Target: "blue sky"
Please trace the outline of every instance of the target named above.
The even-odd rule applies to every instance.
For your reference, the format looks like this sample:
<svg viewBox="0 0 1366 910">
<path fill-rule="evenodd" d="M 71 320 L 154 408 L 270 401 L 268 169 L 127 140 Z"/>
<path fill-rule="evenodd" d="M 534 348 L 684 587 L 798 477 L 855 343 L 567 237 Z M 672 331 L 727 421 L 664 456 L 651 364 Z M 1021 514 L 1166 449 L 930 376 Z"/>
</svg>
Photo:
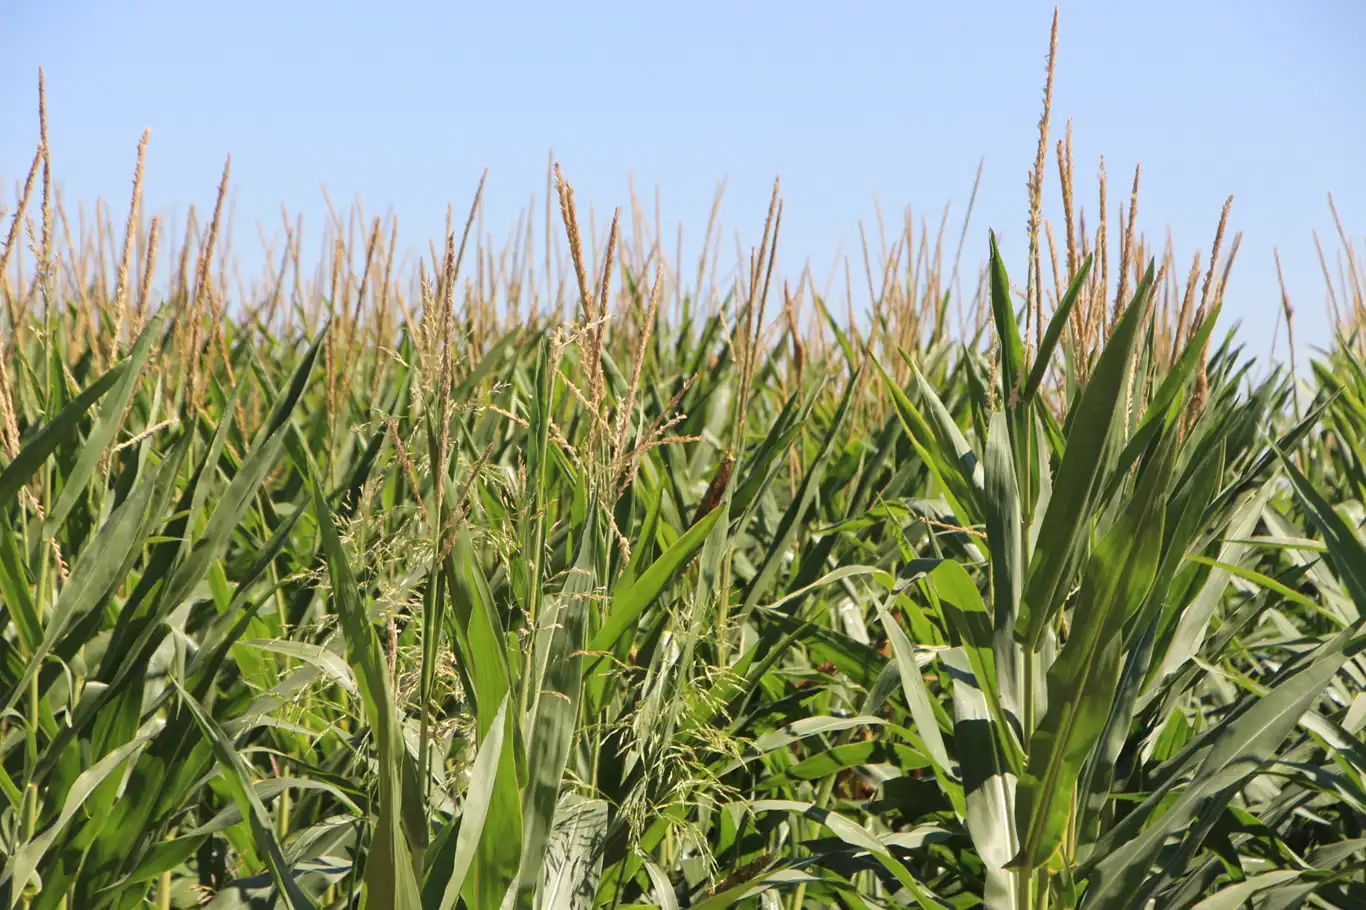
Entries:
<svg viewBox="0 0 1366 910">
<path fill-rule="evenodd" d="M 821 285 L 841 244 L 858 265 L 858 221 L 873 224 L 875 196 L 892 222 L 908 203 L 934 223 L 948 201 L 955 234 L 981 157 L 986 165 L 965 259 L 969 275 L 981 258 L 989 225 L 1000 233 L 1014 273 L 1024 276 L 1026 176 L 1033 159 L 1052 4 L 1035 2 L 627 3 L 236 2 L 230 5 L 11 1 L 6 8 L 6 52 L 0 56 L 0 172 L 8 191 L 27 168 L 37 136 L 33 86 L 38 65 L 46 69 L 54 166 L 71 199 L 109 198 L 123 208 L 140 131 L 152 127 L 146 190 L 150 210 L 168 214 L 211 205 L 224 155 L 232 154 L 238 252 L 251 263 L 259 220 L 277 234 L 279 204 L 304 215 L 306 253 L 319 251 L 325 211 L 320 182 L 340 205 L 359 195 L 369 215 L 396 211 L 404 240 L 419 250 L 442 232 L 447 201 L 462 211 L 487 166 L 486 227 L 501 242 L 534 192 L 542 205 L 547 155 L 552 147 L 581 203 L 594 202 L 599 222 L 627 198 L 628 172 L 647 202 L 660 185 L 667 237 L 683 222 L 687 258 L 695 256 L 717 180 L 728 178 L 723 224 L 756 243 L 774 174 L 782 175 L 786 209 L 779 267 L 794 279 L 808 258 Z M 1366 141 L 1365 7 L 1357 0 L 1288 3 L 1149 0 L 1143 4 L 1064 3 L 1054 101 L 1055 137 L 1072 117 L 1078 191 L 1094 225 L 1095 169 L 1102 153 L 1111 179 L 1111 215 L 1141 160 L 1140 228 L 1159 242 L 1171 228 L 1179 255 L 1208 247 L 1224 196 L 1236 195 L 1231 226 L 1246 233 L 1226 306 L 1259 354 L 1269 342 L 1279 298 L 1270 251 L 1279 245 L 1304 342 L 1325 340 L 1324 290 L 1310 231 L 1316 228 L 1331 252 L 1339 248 L 1325 196 L 1331 190 L 1349 230 L 1366 237 L 1366 185 L 1357 166 Z M 1057 208 L 1051 160 L 1048 205 Z"/>
</svg>

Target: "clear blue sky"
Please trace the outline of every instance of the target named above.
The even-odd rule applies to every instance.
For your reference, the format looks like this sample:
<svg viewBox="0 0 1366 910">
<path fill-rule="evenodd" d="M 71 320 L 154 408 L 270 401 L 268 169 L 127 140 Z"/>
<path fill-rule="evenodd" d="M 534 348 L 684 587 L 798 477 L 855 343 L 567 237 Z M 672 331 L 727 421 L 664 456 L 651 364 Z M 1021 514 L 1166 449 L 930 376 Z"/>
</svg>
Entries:
<svg viewBox="0 0 1366 910">
<path fill-rule="evenodd" d="M 600 222 L 627 197 L 628 171 L 646 201 L 661 186 L 667 235 L 680 220 L 693 258 L 717 180 L 729 178 L 723 223 L 755 243 L 774 174 L 782 175 L 786 206 L 780 267 L 794 279 L 809 256 L 820 285 L 841 242 L 858 264 L 858 220 L 873 224 L 875 196 L 892 221 L 907 203 L 934 221 L 947 201 L 956 231 L 980 157 L 987 162 L 965 263 L 968 276 L 981 259 L 988 225 L 1001 233 L 1014 273 L 1023 276 L 1027 172 L 1033 160 L 1051 2 L 752 2 L 630 3 L 237 2 L 229 4 L 10 0 L 0 63 L 0 173 L 8 190 L 30 162 L 37 134 L 33 86 L 38 65 L 46 67 L 54 166 L 70 198 L 106 197 L 124 205 L 138 136 L 152 127 L 146 188 L 150 210 L 166 213 L 211 205 L 224 154 L 232 153 L 239 253 L 258 246 L 254 221 L 276 231 L 280 203 L 305 215 L 306 252 L 317 253 L 325 217 L 320 181 L 340 205 L 359 194 L 369 215 L 397 211 L 405 239 L 419 250 L 441 233 L 447 201 L 463 210 L 488 166 L 487 227 L 500 242 L 534 193 L 543 198 L 547 152 L 553 148 L 581 202 L 594 201 Z M 1339 249 L 1325 197 L 1331 190 L 1349 229 L 1366 238 L 1366 185 L 1359 161 L 1366 146 L 1366 6 L 1357 0 L 1063 4 L 1053 135 L 1072 117 L 1079 189 L 1093 225 L 1096 158 L 1106 155 L 1113 211 L 1141 160 L 1140 227 L 1158 242 L 1170 226 L 1180 254 L 1208 247 L 1223 198 L 1236 195 L 1232 225 L 1246 232 L 1227 306 L 1259 354 L 1269 342 L 1278 300 L 1271 250 L 1280 247 L 1303 341 L 1324 341 L 1323 286 L 1309 231 Z M 1058 194 L 1050 160 L 1049 205 Z"/>
</svg>

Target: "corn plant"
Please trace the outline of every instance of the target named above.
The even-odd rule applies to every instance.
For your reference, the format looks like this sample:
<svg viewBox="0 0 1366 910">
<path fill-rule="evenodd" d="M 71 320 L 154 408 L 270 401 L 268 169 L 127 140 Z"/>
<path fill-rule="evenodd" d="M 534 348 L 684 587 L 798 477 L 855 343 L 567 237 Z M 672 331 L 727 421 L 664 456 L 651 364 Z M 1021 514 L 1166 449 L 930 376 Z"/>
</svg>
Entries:
<svg viewBox="0 0 1366 910">
<path fill-rule="evenodd" d="M 392 277 L 397 237 L 362 219 L 356 250 L 335 230 L 317 282 L 301 277 L 298 229 L 231 306 L 221 224 L 226 172 L 211 219 L 176 249 L 177 273 L 155 281 L 159 225 L 140 216 L 141 150 L 121 259 L 109 275 L 85 238 L 65 242 L 62 200 L 44 188 L 28 257 L 19 241 L 35 186 L 50 186 L 44 135 L 0 258 L 6 331 L 0 357 L 0 904 L 28 908 L 761 908 L 1354 907 L 1366 902 L 1363 616 L 1366 556 L 1360 536 L 1366 371 L 1350 330 L 1313 366 L 1313 386 L 1255 365 L 1232 334 L 1215 336 L 1232 248 L 1180 287 L 1129 226 L 1115 275 L 1103 239 L 1067 222 L 1065 266 L 1045 290 L 1036 218 L 1022 294 L 993 235 L 978 294 L 962 293 L 933 246 L 907 232 L 868 273 L 869 309 L 843 318 L 823 296 L 773 280 L 782 208 L 776 189 L 758 245 L 726 284 L 665 260 L 639 215 L 586 242 L 569 184 L 552 174 L 569 256 L 533 274 L 529 241 L 498 255 L 478 241 L 452 230 L 413 276 Z"/>
</svg>

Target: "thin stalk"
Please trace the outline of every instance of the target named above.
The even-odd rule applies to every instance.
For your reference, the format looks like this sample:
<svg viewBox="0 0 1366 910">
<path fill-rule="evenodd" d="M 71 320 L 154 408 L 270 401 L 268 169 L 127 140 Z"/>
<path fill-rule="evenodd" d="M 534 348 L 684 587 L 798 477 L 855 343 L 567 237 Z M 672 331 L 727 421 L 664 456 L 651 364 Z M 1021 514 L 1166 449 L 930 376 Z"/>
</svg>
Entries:
<svg viewBox="0 0 1366 910">
<path fill-rule="evenodd" d="M 291 803 L 289 789 L 287 788 L 281 792 L 278 803 L 277 824 L 277 835 L 282 842 L 287 836 L 290 825 Z"/>
<path fill-rule="evenodd" d="M 1036 652 L 1030 647 L 1023 649 L 1023 692 L 1021 709 L 1022 717 L 1022 739 L 1026 765 L 1028 760 L 1029 745 L 1035 725 L 1035 670 Z M 1026 863 L 1017 873 L 1016 901 L 1016 910 L 1035 910 L 1035 902 L 1036 870 Z"/>
<path fill-rule="evenodd" d="M 172 904 L 172 895 L 171 893 L 172 881 L 170 870 L 162 872 L 158 884 L 158 905 L 159 910 L 171 910 Z"/>
<path fill-rule="evenodd" d="M 36 766 L 38 758 L 37 741 L 37 732 L 40 719 L 40 703 L 38 674 L 34 674 L 30 682 L 28 694 L 28 722 L 26 732 L 26 755 L 30 775 Z"/>
<path fill-rule="evenodd" d="M 1034 868 L 1027 866 L 1019 868 L 1016 892 L 1016 901 L 1015 910 L 1035 910 L 1035 886 L 1037 879 Z"/>
<path fill-rule="evenodd" d="M 23 815 L 23 843 L 31 842 L 36 833 L 39 795 L 36 783 L 30 782 L 27 786 L 26 790 Z M 30 889 L 27 882 L 15 882 L 13 887 L 20 887 L 24 888 L 23 903 L 25 910 L 31 906 L 35 894 Z"/>
<path fill-rule="evenodd" d="M 1049 881 L 1047 875 L 1039 875 L 1036 869 L 1034 876 L 1034 885 L 1035 889 L 1034 900 L 1034 910 L 1048 910 L 1050 894 Z"/>
<path fill-rule="evenodd" d="M 422 712 L 420 722 L 418 761 L 418 780 L 422 786 L 425 795 L 430 792 L 429 772 L 428 774 L 431 731 L 431 687 L 428 670 L 425 664 L 428 658 L 428 649 L 424 640 L 424 666 L 422 670 L 422 691 L 421 696 Z M 434 574 L 434 585 L 429 584 L 430 602 L 424 602 L 424 612 L 435 610 L 438 599 L 444 597 L 443 583 L 444 577 L 440 570 L 441 556 L 439 551 L 436 556 L 437 562 L 437 570 Z M 439 634 L 439 629 L 434 628 L 435 624 L 431 623 L 432 628 L 424 630 L 424 634 Z"/>
</svg>

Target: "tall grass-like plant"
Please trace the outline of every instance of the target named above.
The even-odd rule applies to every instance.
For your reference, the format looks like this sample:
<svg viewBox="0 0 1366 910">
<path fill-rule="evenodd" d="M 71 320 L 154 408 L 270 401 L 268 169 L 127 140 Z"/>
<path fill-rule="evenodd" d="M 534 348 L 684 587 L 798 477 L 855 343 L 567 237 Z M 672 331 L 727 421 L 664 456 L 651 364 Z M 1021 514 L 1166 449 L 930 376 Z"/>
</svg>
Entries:
<svg viewBox="0 0 1366 910">
<path fill-rule="evenodd" d="M 1353 907 L 1366 905 L 1366 665 L 1363 661 L 1366 372 L 1351 314 L 1307 379 L 1264 370 L 1216 326 L 1237 237 L 1185 268 L 1134 233 L 1138 177 L 1114 245 L 1103 220 L 1087 231 L 1073 193 L 1070 135 L 1056 147 L 1065 214 L 1060 251 L 1041 204 L 1049 140 L 1046 112 L 1030 187 L 1029 275 L 1021 292 L 994 237 L 975 295 L 944 265 L 943 242 L 913 224 L 865 269 L 871 304 L 858 314 L 774 273 L 783 213 L 777 186 L 756 246 L 730 283 L 715 282 L 715 261 L 667 262 L 638 205 L 614 216 L 601 246 L 557 168 L 551 182 L 569 257 L 542 266 L 530 232 L 499 252 L 471 239 L 483 193 L 413 275 L 394 275 L 397 229 L 355 213 L 329 227 L 329 256 L 309 283 L 295 224 L 255 285 L 232 276 L 220 227 L 227 168 L 211 218 L 171 252 L 135 194 L 122 236 L 102 213 L 94 237 L 74 237 L 49 173 L 45 129 L 1 254 L 4 335 L 0 367 L 0 905 L 29 908 L 725 908 Z M 106 241 L 123 252 L 110 276 L 98 254 Z"/>
</svg>

